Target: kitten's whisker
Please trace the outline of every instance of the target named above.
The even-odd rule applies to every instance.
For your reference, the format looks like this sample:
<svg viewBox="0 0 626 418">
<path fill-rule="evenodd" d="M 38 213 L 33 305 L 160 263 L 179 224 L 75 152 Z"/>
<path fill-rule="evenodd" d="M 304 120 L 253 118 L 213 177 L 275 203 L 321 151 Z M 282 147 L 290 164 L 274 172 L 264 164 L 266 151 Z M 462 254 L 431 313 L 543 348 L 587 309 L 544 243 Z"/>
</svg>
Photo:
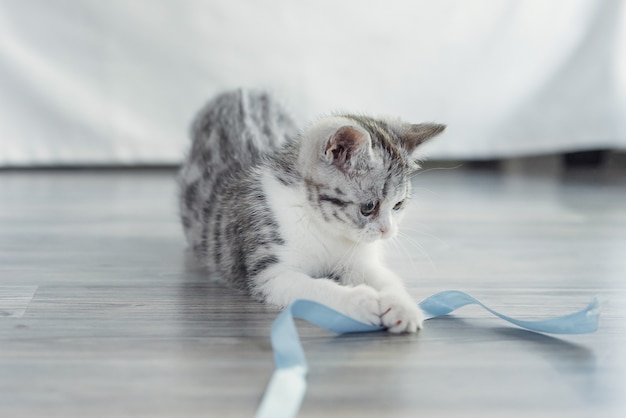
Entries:
<svg viewBox="0 0 626 418">
<path fill-rule="evenodd" d="M 395 248 L 396 248 L 403 253 L 406 258 L 408 259 L 412 266 L 414 271 L 419 271 L 416 264 L 415 263 L 414 258 L 410 252 L 403 246 L 401 244 L 398 240 L 396 236 L 390 240 L 391 241 Z"/>
<path fill-rule="evenodd" d="M 410 225 L 412 226 L 416 226 L 423 229 L 431 231 L 433 230 L 433 228 L 427 224 L 419 222 L 415 222 L 415 225 Z M 411 228 L 407 228 L 404 224 L 402 227 L 402 230 L 408 230 Z M 421 231 L 421 229 L 418 229 L 418 231 Z"/>
<path fill-rule="evenodd" d="M 298 224 L 300 224 L 306 217 L 306 215 L 304 214 L 295 222 Z"/>
<path fill-rule="evenodd" d="M 441 244 L 445 246 L 446 248 L 450 248 L 450 246 L 447 242 L 433 234 L 426 232 L 422 230 L 416 229 L 407 228 L 403 228 L 404 231 L 408 231 L 413 232 L 418 234 L 422 234 L 428 237 L 432 238 L 437 241 Z M 406 234 L 404 234 L 404 236 L 409 236 Z"/>
<path fill-rule="evenodd" d="M 459 164 L 453 167 L 435 167 L 427 169 L 422 170 L 420 169 L 410 174 L 412 178 L 420 174 L 423 174 L 431 171 L 440 170 L 455 170 L 460 168 L 464 165 L 463 164 Z"/>
<path fill-rule="evenodd" d="M 442 195 L 432 190 L 427 187 L 421 186 L 417 186 L 413 185 L 412 192 L 420 190 L 426 191 L 427 192 L 434 196 L 439 198 L 440 200 L 442 197 Z M 411 195 L 411 198 L 415 198 L 415 194 L 413 192 Z"/>
<path fill-rule="evenodd" d="M 420 190 L 426 191 L 439 198 L 442 198 L 442 195 L 426 187 L 422 186 L 413 186 L 413 191 Z M 411 199 L 415 198 L 414 197 L 413 193 L 411 196 Z"/>
<path fill-rule="evenodd" d="M 406 234 L 399 232 L 398 236 L 406 240 L 406 242 L 414 246 L 421 254 L 427 258 L 433 270 L 437 270 L 437 269 L 432 259 L 428 254 L 420 243 L 416 240 L 410 236 Z"/>
</svg>

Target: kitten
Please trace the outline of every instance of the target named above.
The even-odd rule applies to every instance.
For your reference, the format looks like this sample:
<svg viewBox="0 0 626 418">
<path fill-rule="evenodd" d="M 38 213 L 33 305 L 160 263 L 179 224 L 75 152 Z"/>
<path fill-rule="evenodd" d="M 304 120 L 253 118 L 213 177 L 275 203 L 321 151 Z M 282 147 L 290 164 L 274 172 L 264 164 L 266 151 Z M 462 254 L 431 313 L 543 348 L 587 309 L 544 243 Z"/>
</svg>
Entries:
<svg viewBox="0 0 626 418">
<path fill-rule="evenodd" d="M 239 90 L 222 94 L 210 102 L 198 115 L 192 127 L 193 144 L 180 173 L 180 211 L 186 238 L 198 259 L 214 274 L 245 290 L 254 297 L 273 305 L 284 306 L 299 298 L 317 301 L 366 323 L 385 326 L 393 333 L 413 332 L 422 327 L 423 315 L 399 278 L 383 264 L 381 240 L 397 235 L 398 224 L 410 195 L 410 177 L 418 168 L 413 154 L 418 145 L 443 131 L 446 126 L 435 124 L 409 124 L 393 119 L 381 119 L 347 114 L 321 118 L 299 134 L 289 115 L 265 93 Z"/>
</svg>

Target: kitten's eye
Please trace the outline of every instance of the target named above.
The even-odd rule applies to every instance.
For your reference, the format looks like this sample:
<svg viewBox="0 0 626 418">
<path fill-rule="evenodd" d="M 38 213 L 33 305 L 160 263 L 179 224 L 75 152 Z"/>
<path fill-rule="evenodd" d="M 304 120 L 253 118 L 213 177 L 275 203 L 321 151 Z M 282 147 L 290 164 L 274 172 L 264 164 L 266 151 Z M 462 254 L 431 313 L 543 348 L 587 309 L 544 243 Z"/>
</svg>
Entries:
<svg viewBox="0 0 626 418">
<path fill-rule="evenodd" d="M 396 211 L 401 209 L 404 205 L 405 201 L 403 200 L 399 202 L 395 204 L 396 205 L 392 208 L 395 210 L 396 210 Z"/>
<path fill-rule="evenodd" d="M 360 210 L 362 215 L 367 216 L 371 215 L 377 207 L 377 203 L 375 202 L 368 202 L 361 205 Z"/>
</svg>

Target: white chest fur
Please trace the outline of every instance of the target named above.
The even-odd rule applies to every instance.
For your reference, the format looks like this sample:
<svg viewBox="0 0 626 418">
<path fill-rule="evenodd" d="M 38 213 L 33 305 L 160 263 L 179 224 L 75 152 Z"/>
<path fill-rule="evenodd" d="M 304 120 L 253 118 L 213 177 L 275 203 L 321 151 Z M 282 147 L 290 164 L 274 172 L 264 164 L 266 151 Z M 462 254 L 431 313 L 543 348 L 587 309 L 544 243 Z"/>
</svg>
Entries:
<svg viewBox="0 0 626 418">
<path fill-rule="evenodd" d="M 285 242 L 278 251 L 279 264 L 267 270 L 257 292 L 269 303 L 285 306 L 297 299 L 307 299 L 319 302 L 348 315 L 362 322 L 385 326 L 392 332 L 414 332 L 421 327 L 423 315 L 396 275 L 380 263 L 380 250 L 378 241 L 356 245 L 340 237 L 323 224 L 317 221 L 306 199 L 305 190 L 286 186 L 269 173 L 264 173 L 262 182 L 265 195 L 278 223 L 281 235 Z"/>
<path fill-rule="evenodd" d="M 280 229 L 281 237 L 286 241 L 278 254 L 283 264 L 317 278 L 326 276 L 331 272 L 340 273 L 344 268 L 353 269 L 355 260 L 360 259 L 373 250 L 372 245 L 364 244 L 359 245 L 339 237 L 324 229 L 310 212 L 307 201 L 304 188 L 296 188 L 283 185 L 271 173 L 264 173 L 262 183 L 270 206 L 274 213 Z"/>
</svg>

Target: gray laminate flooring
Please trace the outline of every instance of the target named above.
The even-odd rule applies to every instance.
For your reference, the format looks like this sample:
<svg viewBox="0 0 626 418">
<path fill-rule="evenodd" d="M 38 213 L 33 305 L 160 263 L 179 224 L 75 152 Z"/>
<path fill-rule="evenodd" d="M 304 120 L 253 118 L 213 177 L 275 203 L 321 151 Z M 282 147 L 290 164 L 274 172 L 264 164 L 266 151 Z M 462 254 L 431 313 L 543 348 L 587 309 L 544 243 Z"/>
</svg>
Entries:
<svg viewBox="0 0 626 418">
<path fill-rule="evenodd" d="M 404 223 L 404 235 L 390 246 L 389 265 L 405 278 L 416 301 L 442 289 L 464 289 L 501 312 L 527 319 L 560 315 L 584 307 L 594 295 L 605 300 L 600 331 L 590 335 L 554 337 L 519 330 L 475 307 L 467 307 L 450 317 L 428 321 L 419 335 L 393 336 L 381 333 L 337 337 L 303 322 L 299 327 L 311 370 L 300 417 L 626 417 L 626 297 L 626 177 L 592 172 L 553 176 L 517 175 L 459 169 L 427 172 L 416 176 L 413 205 Z M 268 333 L 276 312 L 212 282 L 187 260 L 177 216 L 174 170 L 123 170 L 115 171 L 0 171 L 0 417 L 252 417 L 273 369 Z"/>
</svg>

